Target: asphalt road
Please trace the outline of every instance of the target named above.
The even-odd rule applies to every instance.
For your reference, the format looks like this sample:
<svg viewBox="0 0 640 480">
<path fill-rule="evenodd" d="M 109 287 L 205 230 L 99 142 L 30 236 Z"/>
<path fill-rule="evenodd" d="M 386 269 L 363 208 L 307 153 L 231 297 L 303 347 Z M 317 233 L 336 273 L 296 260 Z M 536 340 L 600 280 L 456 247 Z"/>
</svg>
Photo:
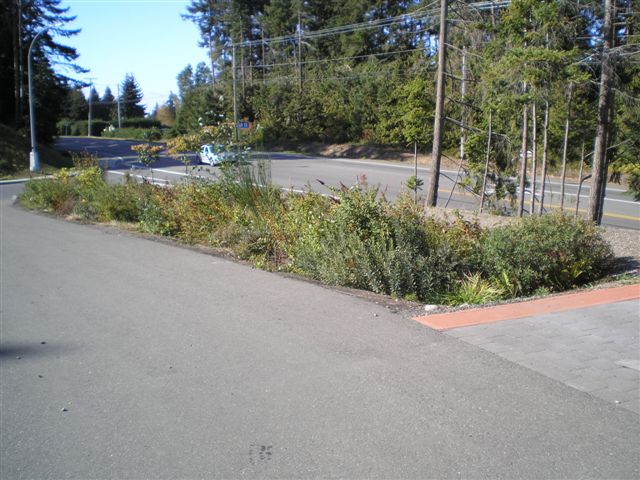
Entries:
<svg viewBox="0 0 640 480">
<path fill-rule="evenodd" d="M 9 197 L 20 189 L 19 185 L 0 185 L 0 368 L 1 382 L 0 477 L 4 479 L 99 478 L 562 478 L 639 478 L 640 416 L 576 390 L 468 344 L 416 324 L 407 315 L 332 289 L 258 270 L 200 252 L 109 229 L 70 223 L 11 207 Z"/>
<path fill-rule="evenodd" d="M 331 193 L 317 181 L 318 179 L 331 186 L 352 185 L 364 174 L 370 185 L 378 185 L 388 198 L 394 199 L 403 188 L 408 178 L 414 174 L 414 166 L 395 164 L 390 162 L 337 159 L 278 153 L 269 153 L 272 181 L 286 188 L 302 189 L 308 186 L 323 193 Z M 112 177 L 116 178 L 136 164 L 136 158 L 130 148 L 135 142 L 118 140 L 75 137 L 61 137 L 56 144 L 60 149 L 72 151 L 90 151 L 103 158 L 103 165 L 110 169 Z M 607 187 L 603 225 L 640 230 L 640 202 L 633 201 L 620 186 Z M 456 171 L 443 171 L 440 178 L 439 205 L 445 205 L 450 194 L 454 190 L 447 207 L 470 210 L 478 210 L 478 197 L 454 187 Z M 175 182 L 185 178 L 185 166 L 177 160 L 163 155 L 154 165 L 154 178 L 161 182 L 166 181 Z M 554 209 L 560 208 L 560 184 L 553 180 L 545 194 L 545 204 Z M 571 213 L 575 210 L 578 186 L 569 182 L 566 187 L 565 206 Z M 579 210 L 584 213 L 588 205 L 589 185 L 587 180 L 581 190 Z M 202 166 L 197 174 L 205 176 L 214 176 L 217 168 Z M 425 189 L 428 182 L 429 168 L 420 167 L 417 175 L 425 180 Z M 149 177 L 148 173 L 140 171 L 137 175 Z M 528 209 L 529 199 L 526 204 Z"/>
</svg>

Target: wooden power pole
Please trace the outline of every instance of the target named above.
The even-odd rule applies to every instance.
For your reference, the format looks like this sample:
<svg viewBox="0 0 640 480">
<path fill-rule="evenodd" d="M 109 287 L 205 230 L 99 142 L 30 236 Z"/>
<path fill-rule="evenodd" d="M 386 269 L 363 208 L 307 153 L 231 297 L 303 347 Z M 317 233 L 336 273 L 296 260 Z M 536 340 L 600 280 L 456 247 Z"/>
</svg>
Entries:
<svg viewBox="0 0 640 480">
<path fill-rule="evenodd" d="M 447 13 L 448 5 L 447 0 L 440 0 L 440 21 L 438 47 L 438 63 L 435 112 L 432 155 L 431 175 L 427 194 L 426 203 L 429 206 L 437 206 L 437 199 L 442 151 L 442 142 L 444 122 L 445 73 L 447 30 Z"/>
<path fill-rule="evenodd" d="M 603 30 L 604 45 L 603 46 L 598 106 L 598 120 L 593 158 L 591 186 L 589 201 L 588 218 L 597 224 L 601 223 L 603 199 L 605 193 L 607 166 L 606 158 L 608 137 L 610 128 L 609 115 L 611 96 L 611 78 L 610 51 L 613 41 L 613 18 L 614 0 L 605 0 L 605 6 Z"/>
</svg>

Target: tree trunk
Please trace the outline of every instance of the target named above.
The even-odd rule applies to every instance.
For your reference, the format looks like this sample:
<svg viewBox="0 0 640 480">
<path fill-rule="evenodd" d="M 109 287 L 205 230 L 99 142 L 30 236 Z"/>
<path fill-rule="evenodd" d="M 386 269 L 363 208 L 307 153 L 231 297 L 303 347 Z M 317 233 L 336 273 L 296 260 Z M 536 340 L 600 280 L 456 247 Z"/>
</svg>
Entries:
<svg viewBox="0 0 640 480">
<path fill-rule="evenodd" d="M 464 162 L 465 156 L 466 131 L 465 129 L 467 114 L 467 108 L 465 104 L 467 87 L 466 49 L 464 46 L 462 50 L 461 85 L 461 91 L 462 109 L 461 122 L 462 126 L 460 136 L 460 163 Z"/>
<path fill-rule="evenodd" d="M 541 191 L 539 205 L 539 214 L 542 215 L 544 206 L 545 190 L 547 172 L 548 158 L 548 138 L 549 116 L 549 105 L 548 101 L 545 101 L 544 115 L 543 128 L 543 150 L 542 154 Z"/>
<path fill-rule="evenodd" d="M 582 176 L 585 157 L 585 145 L 583 141 L 581 151 L 581 160 L 578 181 L 579 179 L 579 183 L 577 191 L 576 202 L 575 213 L 574 218 L 577 219 L 579 214 L 579 208 L 581 191 L 583 179 Z"/>
<path fill-rule="evenodd" d="M 482 187 L 481 196 L 481 202 L 479 211 L 482 213 L 484 208 L 485 194 L 488 172 L 490 155 L 492 136 L 492 112 L 490 109 L 489 114 L 489 126 L 487 143 L 487 147 L 485 157 L 485 167 L 484 171 Z"/>
<path fill-rule="evenodd" d="M 573 83 L 570 83 L 569 87 L 567 107 L 565 122 L 564 139 L 563 143 L 562 164 L 560 202 L 560 208 L 562 212 L 564 205 L 565 190 L 566 172 L 567 158 L 568 148 L 568 142 L 570 123 L 570 117 L 571 107 L 573 88 Z"/>
<path fill-rule="evenodd" d="M 524 210 L 524 202 L 526 181 L 527 165 L 528 130 L 528 104 L 523 107 L 522 139 L 521 152 L 521 163 L 519 187 L 518 216 L 522 218 Z M 526 93 L 526 82 L 523 89 Z"/>
<path fill-rule="evenodd" d="M 14 125 L 17 129 L 22 125 L 22 52 L 21 38 L 22 34 L 21 29 L 21 0 L 12 1 L 12 16 L 13 20 L 11 21 L 12 29 L 13 68 L 14 80 Z"/>
<path fill-rule="evenodd" d="M 612 33 L 613 13 L 614 5 L 613 0 L 605 0 L 605 11 L 603 31 L 604 43 L 602 58 L 601 74 L 598 105 L 598 120 L 594 150 L 592 170 L 592 183 L 589 202 L 588 219 L 600 225 L 602 214 L 602 201 L 604 193 L 603 185 L 606 180 L 606 162 L 607 144 L 609 128 L 609 114 L 611 95 L 611 81 L 610 50 L 612 46 Z"/>
<path fill-rule="evenodd" d="M 532 105 L 532 159 L 531 192 L 530 215 L 534 215 L 535 210 L 536 178 L 537 172 L 537 112 L 535 100 Z"/>
</svg>

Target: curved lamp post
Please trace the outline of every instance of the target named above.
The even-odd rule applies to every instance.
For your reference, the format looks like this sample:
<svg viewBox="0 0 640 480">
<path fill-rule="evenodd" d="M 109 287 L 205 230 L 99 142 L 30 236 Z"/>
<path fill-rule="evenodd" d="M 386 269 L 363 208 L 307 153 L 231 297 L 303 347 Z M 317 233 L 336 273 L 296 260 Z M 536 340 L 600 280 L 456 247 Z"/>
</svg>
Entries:
<svg viewBox="0 0 640 480">
<path fill-rule="evenodd" d="M 39 156 L 37 148 L 36 136 L 35 113 L 35 105 L 33 93 L 32 76 L 32 50 L 35 43 L 39 36 L 49 29 L 56 26 L 52 25 L 43 28 L 37 33 L 31 42 L 28 52 L 28 79 L 30 122 L 31 143 L 30 162 L 30 171 L 39 171 L 40 167 Z"/>
</svg>

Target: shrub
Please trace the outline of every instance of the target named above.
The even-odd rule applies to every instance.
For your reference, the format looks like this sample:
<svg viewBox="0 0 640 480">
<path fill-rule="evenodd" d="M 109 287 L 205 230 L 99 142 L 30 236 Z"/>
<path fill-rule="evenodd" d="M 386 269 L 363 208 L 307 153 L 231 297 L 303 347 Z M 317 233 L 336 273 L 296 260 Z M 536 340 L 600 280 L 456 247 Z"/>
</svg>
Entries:
<svg viewBox="0 0 640 480">
<path fill-rule="evenodd" d="M 531 293 L 540 287 L 547 287 L 557 291 L 566 289 L 586 283 L 600 277 L 610 268 L 613 257 L 611 248 L 601 236 L 598 228 L 585 221 L 573 219 L 558 213 L 542 216 L 526 217 L 513 224 L 494 228 L 488 232 L 483 242 L 483 270 L 489 277 L 493 277 L 509 290 L 512 295 L 525 295 Z"/>
<path fill-rule="evenodd" d="M 76 194 L 71 181 L 70 171 L 62 168 L 52 179 L 32 180 L 26 183 L 21 198 L 23 202 L 27 207 L 62 214 L 67 214 L 71 212 Z"/>
<path fill-rule="evenodd" d="M 67 127 L 63 124 L 58 126 L 58 133 L 62 135 L 69 131 L 68 135 L 69 134 L 75 136 L 88 136 L 88 120 L 75 121 L 71 126 Z M 91 132 L 92 136 L 101 136 L 103 131 L 109 126 L 109 122 L 101 120 L 92 120 L 91 125 Z"/>
<path fill-rule="evenodd" d="M 158 128 L 153 128 L 116 128 L 112 130 L 107 129 L 102 132 L 102 136 L 108 138 L 121 138 L 154 141 L 162 139 L 162 131 Z"/>
<path fill-rule="evenodd" d="M 120 124 L 122 128 L 129 128 L 150 129 L 154 128 L 159 129 L 161 128 L 161 124 L 159 121 L 152 118 L 142 117 L 138 117 L 136 118 L 122 118 Z M 117 121 L 112 123 L 117 126 Z"/>
<path fill-rule="evenodd" d="M 483 304 L 499 300 L 504 298 L 505 292 L 499 283 L 493 282 L 483 278 L 479 273 L 465 275 L 463 280 L 457 283 L 452 291 L 443 296 L 444 303 L 451 305 L 470 304 Z"/>
<path fill-rule="evenodd" d="M 315 237 L 312 231 L 300 236 L 296 244 L 294 260 L 295 270 L 303 272 L 326 283 L 364 289 L 401 297 L 410 297 L 426 300 L 435 299 L 441 291 L 446 290 L 458 274 L 455 251 L 437 235 L 431 237 L 426 227 L 437 224 L 424 222 L 419 209 L 410 201 L 401 201 L 393 206 L 377 196 L 377 190 L 361 185 L 338 192 L 339 203 L 333 207 L 324 221 L 319 221 Z"/>
</svg>

